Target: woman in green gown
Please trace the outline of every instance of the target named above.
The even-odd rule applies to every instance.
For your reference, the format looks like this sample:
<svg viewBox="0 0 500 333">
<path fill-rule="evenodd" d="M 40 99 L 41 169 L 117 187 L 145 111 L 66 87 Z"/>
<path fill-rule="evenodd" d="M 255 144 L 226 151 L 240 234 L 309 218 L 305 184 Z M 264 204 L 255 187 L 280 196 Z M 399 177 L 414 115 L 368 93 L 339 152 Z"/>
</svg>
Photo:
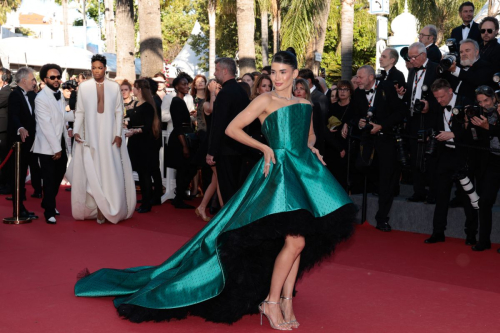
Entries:
<svg viewBox="0 0 500 333">
<path fill-rule="evenodd" d="M 346 193 L 326 168 L 319 152 L 314 147 L 315 137 L 312 125 L 312 107 L 307 100 L 297 98 L 292 95 L 293 82 L 298 74 L 296 57 L 289 52 L 281 51 L 274 55 L 271 75 L 275 90 L 259 96 L 233 120 L 226 130 L 227 135 L 244 144 L 262 151 L 264 156 L 255 166 L 241 188 L 211 221 L 196 235 L 161 265 L 136 267 L 127 269 L 101 269 L 79 280 L 75 287 L 75 295 L 85 297 L 116 296 L 114 303 L 120 315 L 134 322 L 181 319 L 189 315 L 197 315 L 214 322 L 233 323 L 246 314 L 259 313 L 266 315 L 272 327 L 281 330 L 299 327 L 291 305 L 296 281 L 305 272 L 333 253 L 335 245 L 352 235 L 355 208 Z M 247 135 L 243 129 L 258 117 L 269 146 L 261 143 Z"/>
</svg>

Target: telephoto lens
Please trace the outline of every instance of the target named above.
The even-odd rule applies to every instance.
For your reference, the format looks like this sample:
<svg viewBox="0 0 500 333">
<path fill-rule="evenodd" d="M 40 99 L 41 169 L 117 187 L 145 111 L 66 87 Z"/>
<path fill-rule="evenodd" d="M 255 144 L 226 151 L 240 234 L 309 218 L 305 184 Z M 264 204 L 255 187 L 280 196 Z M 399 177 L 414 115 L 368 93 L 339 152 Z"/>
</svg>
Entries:
<svg viewBox="0 0 500 333">
<path fill-rule="evenodd" d="M 468 171 L 463 169 L 458 171 L 454 174 L 453 178 L 459 181 L 462 187 L 466 193 L 469 197 L 472 207 L 476 210 L 480 209 L 479 208 L 479 200 L 480 198 L 477 193 L 474 185 L 467 175 L 466 172 Z"/>
</svg>

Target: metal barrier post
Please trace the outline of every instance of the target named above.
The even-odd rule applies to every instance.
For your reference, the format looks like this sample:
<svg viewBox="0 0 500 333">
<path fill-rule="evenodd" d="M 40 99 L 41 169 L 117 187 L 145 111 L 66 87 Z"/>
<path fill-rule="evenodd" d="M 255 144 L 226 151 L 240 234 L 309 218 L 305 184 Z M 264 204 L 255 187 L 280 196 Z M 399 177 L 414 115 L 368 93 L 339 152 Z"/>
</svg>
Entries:
<svg viewBox="0 0 500 333">
<path fill-rule="evenodd" d="M 20 166 L 21 158 L 21 142 L 17 142 L 14 144 L 15 156 L 15 186 L 13 195 L 14 211 L 14 216 L 9 218 L 4 218 L 3 221 L 6 224 L 22 224 L 31 222 L 31 217 L 20 217 L 20 209 L 21 195 L 20 191 L 21 173 L 20 169 L 21 165 Z"/>
</svg>

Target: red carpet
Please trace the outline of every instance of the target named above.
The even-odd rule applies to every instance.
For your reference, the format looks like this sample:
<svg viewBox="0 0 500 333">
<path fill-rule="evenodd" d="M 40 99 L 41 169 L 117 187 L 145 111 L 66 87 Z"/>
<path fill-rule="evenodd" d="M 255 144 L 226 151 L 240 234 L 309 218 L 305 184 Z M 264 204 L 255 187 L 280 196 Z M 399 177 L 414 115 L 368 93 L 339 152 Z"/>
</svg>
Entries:
<svg viewBox="0 0 500 333">
<path fill-rule="evenodd" d="M 297 286 L 298 293 L 294 303 L 301 332 L 487 332 L 500 332 L 500 319 L 498 307 L 500 303 L 500 254 L 494 249 L 480 253 L 474 252 L 460 240 L 448 238 L 445 243 L 431 245 L 423 244 L 424 235 L 401 232 L 383 233 L 365 224 L 358 227 L 355 235 L 350 242 L 341 246 L 334 257 L 307 275 Z M 110 299 L 77 298 L 72 294 L 77 273 L 85 267 L 92 271 L 105 267 L 120 268 L 161 263 L 205 224 L 192 210 L 176 210 L 168 203 L 156 207 L 148 214 L 135 214 L 133 218 L 117 225 L 99 225 L 94 221 L 74 221 L 71 216 L 70 193 L 61 190 L 58 199 L 58 208 L 61 214 L 56 225 L 46 225 L 40 205 L 40 200 L 30 198 L 25 205 L 42 218 L 25 225 L 0 225 L 0 332 L 63 332 L 259 332 L 270 332 L 269 323 L 260 328 L 258 316 L 247 316 L 232 326 L 208 323 L 197 317 L 166 323 L 133 324 L 118 317 Z M 1 217 L 11 216 L 11 203 L 0 196 Z"/>
</svg>

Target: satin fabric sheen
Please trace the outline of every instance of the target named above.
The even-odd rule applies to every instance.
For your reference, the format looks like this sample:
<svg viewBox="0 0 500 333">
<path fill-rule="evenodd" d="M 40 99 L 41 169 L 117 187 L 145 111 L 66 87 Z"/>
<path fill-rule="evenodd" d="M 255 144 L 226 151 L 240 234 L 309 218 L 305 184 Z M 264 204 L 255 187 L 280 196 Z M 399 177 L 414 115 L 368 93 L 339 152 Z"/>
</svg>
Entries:
<svg viewBox="0 0 500 333">
<path fill-rule="evenodd" d="M 260 160 L 253 169 L 242 187 L 214 218 L 196 235 L 161 265 L 136 267 L 122 270 L 114 269 L 102 269 L 78 281 L 75 287 L 76 296 L 94 297 L 107 296 L 118 296 L 114 302 L 116 308 L 121 304 L 131 304 L 154 309 L 169 309 L 189 306 L 217 296 L 224 288 L 226 277 L 220 262 L 218 250 L 224 241 L 223 233 L 243 227 L 268 215 L 304 209 L 316 217 L 324 216 L 351 202 L 347 195 L 325 166 L 323 166 L 307 146 L 312 110 L 310 104 L 293 104 L 279 109 L 267 117 L 262 126 L 262 130 L 275 154 L 277 164 L 272 164 L 267 178 L 263 176 L 264 160 Z"/>
</svg>

